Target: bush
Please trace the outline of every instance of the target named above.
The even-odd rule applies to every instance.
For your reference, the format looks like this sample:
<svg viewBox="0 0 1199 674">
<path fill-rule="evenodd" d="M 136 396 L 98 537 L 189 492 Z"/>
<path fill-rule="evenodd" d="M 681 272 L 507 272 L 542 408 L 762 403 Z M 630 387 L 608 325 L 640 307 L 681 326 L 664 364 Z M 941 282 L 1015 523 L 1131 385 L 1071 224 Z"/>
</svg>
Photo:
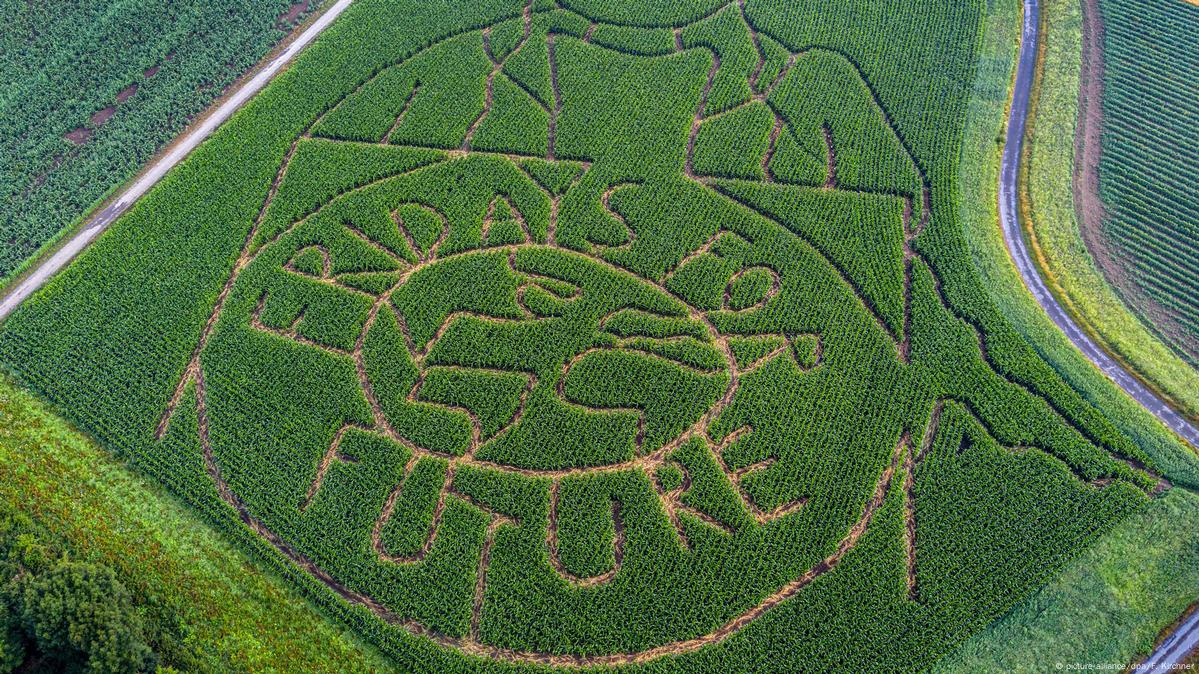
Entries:
<svg viewBox="0 0 1199 674">
<path fill-rule="evenodd" d="M 0 515 L 0 673 L 36 665 L 39 670 L 64 671 L 94 674 L 156 671 L 159 658 L 151 644 L 174 651 L 179 629 L 163 629 L 179 624 L 173 615 L 143 605 L 108 566 L 70 559 L 34 522 L 21 513 Z"/>
<path fill-rule="evenodd" d="M 157 661 L 144 637 L 141 617 L 133 608 L 131 595 L 108 567 L 64 560 L 45 574 L 23 578 L 19 620 L 39 651 L 49 659 L 60 662 L 65 666 L 83 664 L 83 671 L 95 674 L 154 670 Z"/>
<path fill-rule="evenodd" d="M 6 603 L 0 601 L 0 672 L 10 672 L 17 668 L 25 659 L 26 652 L 23 639 L 20 633 L 15 619 Z"/>
</svg>

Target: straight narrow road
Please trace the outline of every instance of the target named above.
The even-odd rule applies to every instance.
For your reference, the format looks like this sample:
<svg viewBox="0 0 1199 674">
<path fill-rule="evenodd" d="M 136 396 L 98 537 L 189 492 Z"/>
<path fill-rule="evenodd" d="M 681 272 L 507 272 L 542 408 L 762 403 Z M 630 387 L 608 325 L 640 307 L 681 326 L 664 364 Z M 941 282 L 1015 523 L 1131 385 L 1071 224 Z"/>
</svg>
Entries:
<svg viewBox="0 0 1199 674">
<path fill-rule="evenodd" d="M 229 97 L 173 145 L 170 150 L 156 161 L 130 186 L 118 195 L 113 202 L 92 216 L 84 227 L 37 267 L 0 302 L 0 320 L 6 317 L 23 301 L 39 289 L 103 232 L 134 203 L 147 192 L 172 168 L 181 161 L 268 83 L 301 51 L 311 43 L 351 4 L 352 0 L 338 0 L 296 38 L 259 70 L 256 74 L 236 88 Z"/>
<path fill-rule="evenodd" d="M 1039 27 L 1039 0 L 1024 0 L 1024 20 L 1017 72 L 1001 168 L 999 190 L 999 212 L 1004 238 L 1009 252 L 1027 288 L 1053 321 L 1089 360 L 1128 394 L 1194 447 L 1199 447 L 1199 429 L 1167 404 L 1112 358 L 1081 330 L 1047 287 L 1029 253 L 1018 216 L 1017 195 L 1019 171 L 1032 85 L 1035 73 Z M 1169 671 L 1199 646 L 1199 611 L 1195 611 L 1134 671 L 1140 672 Z"/>
<path fill-rule="evenodd" d="M 1195 611 L 1166 639 L 1142 662 L 1136 665 L 1132 671 L 1138 674 L 1148 674 L 1156 672 L 1168 672 L 1179 671 L 1178 665 L 1186 661 L 1187 656 L 1199 648 L 1199 611 Z"/>
</svg>

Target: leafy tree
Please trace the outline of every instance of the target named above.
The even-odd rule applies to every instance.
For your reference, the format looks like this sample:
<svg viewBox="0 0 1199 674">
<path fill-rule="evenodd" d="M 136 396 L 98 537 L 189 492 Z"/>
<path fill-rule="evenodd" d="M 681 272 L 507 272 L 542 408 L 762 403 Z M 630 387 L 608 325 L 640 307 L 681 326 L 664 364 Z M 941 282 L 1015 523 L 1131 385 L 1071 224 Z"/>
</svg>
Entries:
<svg viewBox="0 0 1199 674">
<path fill-rule="evenodd" d="M 156 671 L 160 653 L 174 653 L 170 660 L 186 661 L 182 623 L 172 610 L 134 596 L 107 565 L 73 560 L 49 533 L 20 512 L 0 512 L 0 674 L 36 663 L 38 670 L 92 674 Z"/>
<path fill-rule="evenodd" d="M 131 595 L 108 567 L 64 560 L 43 574 L 25 577 L 21 582 L 19 619 L 27 634 L 32 637 L 38 650 L 50 660 L 60 661 L 67 670 L 82 666 L 81 671 L 96 674 L 154 670 L 156 659 L 144 636 L 139 613 L 134 610 Z"/>
</svg>

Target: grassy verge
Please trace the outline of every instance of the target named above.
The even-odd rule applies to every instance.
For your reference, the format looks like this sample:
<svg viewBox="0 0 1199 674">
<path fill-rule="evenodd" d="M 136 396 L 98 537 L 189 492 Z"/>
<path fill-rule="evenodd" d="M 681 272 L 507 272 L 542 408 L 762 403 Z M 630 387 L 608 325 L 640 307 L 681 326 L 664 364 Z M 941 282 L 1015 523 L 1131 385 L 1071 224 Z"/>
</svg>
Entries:
<svg viewBox="0 0 1199 674">
<path fill-rule="evenodd" d="M 976 270 L 992 300 L 1013 326 L 1083 397 L 1106 414 L 1119 430 L 1133 438 L 1176 484 L 1199 489 L 1199 460 L 1194 451 L 1096 369 L 1068 340 L 1042 310 L 1023 283 L 1007 251 L 998 222 L 997 197 L 999 164 L 1019 35 L 1022 8 L 1019 0 L 991 0 L 975 86 L 967 117 L 960 166 L 960 218 Z M 1058 43 L 1063 31 L 1053 27 L 1062 25 L 1072 12 L 1077 16 L 1079 0 L 1044 0 L 1041 8 L 1049 29 L 1045 31 L 1050 50 L 1062 50 Z M 1062 175 L 1066 203 L 1071 204 L 1069 167 Z M 1059 84 L 1046 82 L 1042 88 L 1049 89 Z M 1071 139 L 1063 142 L 1072 148 Z"/>
<path fill-rule="evenodd" d="M 1114 670 L 1147 654 L 1160 631 L 1171 624 L 1199 593 L 1199 543 L 1193 535 L 1180 537 L 1179 532 L 1199 531 L 1199 496 L 1176 488 L 1118 526 L 1073 562 L 1055 579 L 990 627 L 968 639 L 959 649 L 937 663 L 931 671 L 935 674 L 958 672 L 1032 672 L 1053 671 L 1058 663 L 1068 664 L 1115 665 Z"/>
<path fill-rule="evenodd" d="M 1088 334 L 1146 384 L 1192 418 L 1199 418 L 1199 372 L 1176 354 L 1133 314 L 1100 272 L 1082 238 L 1074 204 L 1072 181 L 1075 165 L 1074 142 L 1079 125 L 1079 99 L 1082 37 L 1082 7 L 1078 1 L 1045 4 L 1043 65 L 1032 108 L 1023 187 L 1024 225 L 1036 260 L 1051 290 Z"/>
<path fill-rule="evenodd" d="M 64 541 L 75 556 L 111 565 L 130 589 L 173 609 L 188 627 L 191 650 L 199 655 L 202 671 L 370 672 L 391 670 L 384 658 L 326 619 L 274 576 L 263 572 L 181 504 L 131 472 L 52 413 L 46 406 L 5 380 L 0 380 L 0 501 L 27 514 Z"/>
</svg>

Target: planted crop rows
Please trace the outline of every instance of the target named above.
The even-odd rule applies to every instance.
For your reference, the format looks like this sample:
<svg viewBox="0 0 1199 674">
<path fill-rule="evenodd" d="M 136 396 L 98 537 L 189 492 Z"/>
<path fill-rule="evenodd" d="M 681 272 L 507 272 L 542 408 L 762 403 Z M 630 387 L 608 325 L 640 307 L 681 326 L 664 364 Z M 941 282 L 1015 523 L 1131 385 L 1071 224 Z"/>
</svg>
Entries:
<svg viewBox="0 0 1199 674">
<path fill-rule="evenodd" d="M 1104 25 L 1103 144 L 1099 170 L 1101 195 L 1107 209 L 1104 232 L 1134 289 L 1133 302 L 1176 351 L 1193 364 L 1199 363 L 1199 242 L 1199 198 L 1194 187 L 1199 178 L 1199 54 L 1199 7 L 1185 3 L 1119 2 L 1100 2 Z"/>
<path fill-rule="evenodd" d="M 860 43 L 835 38 L 846 10 L 787 9 L 764 3 L 495 2 L 465 9 L 397 8 L 364 0 L 291 71 L 63 276 L 0 327 L 0 358 L 11 372 L 239 536 L 407 668 L 438 671 L 586 665 L 696 671 L 830 668 L 851 652 L 864 670 L 918 669 L 1029 592 L 1070 553 L 1167 486 L 1148 457 L 1007 334 L 961 276 L 942 165 L 960 99 L 946 98 L 945 121 L 912 122 L 920 103 L 894 98 L 911 76 L 897 64 L 846 55 L 885 39 L 921 40 L 876 24 Z M 903 11 L 924 32 L 968 36 L 971 13 Z M 267 148 L 216 183 L 200 179 L 225 164 L 222 143 Z M 964 37 L 941 65 L 969 73 L 973 41 Z M 399 15 L 412 33 L 374 32 Z M 140 230 L 126 223 L 152 216 L 158 223 Z"/>
<path fill-rule="evenodd" d="M 117 1 L 78 0 L 51 5 L 4 1 L 0 5 L 0 80 L 5 86 L 0 105 L 0 278 L 8 278 L 31 256 L 131 176 L 273 46 L 318 3 L 287 0 L 151 1 Z"/>
</svg>

